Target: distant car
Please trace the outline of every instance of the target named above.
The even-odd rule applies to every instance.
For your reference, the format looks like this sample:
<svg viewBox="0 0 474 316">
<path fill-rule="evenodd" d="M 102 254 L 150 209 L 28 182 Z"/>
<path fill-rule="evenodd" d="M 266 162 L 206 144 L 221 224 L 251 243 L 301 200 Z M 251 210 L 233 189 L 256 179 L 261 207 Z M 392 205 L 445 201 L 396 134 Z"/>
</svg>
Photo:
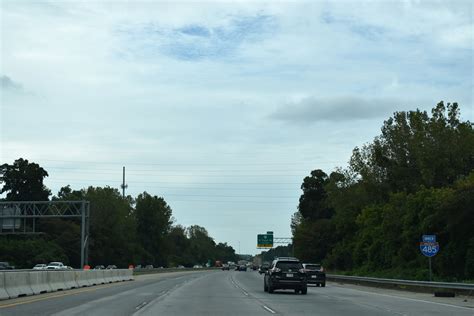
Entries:
<svg viewBox="0 0 474 316">
<path fill-rule="evenodd" d="M 238 266 L 238 271 L 247 271 L 247 266 L 245 265 L 242 265 Z"/>
<path fill-rule="evenodd" d="M 42 270 L 46 269 L 47 265 L 45 264 L 36 264 L 33 268 L 33 270 Z"/>
<path fill-rule="evenodd" d="M 252 270 L 255 271 L 259 268 L 255 265 L 252 265 Z"/>
<path fill-rule="evenodd" d="M 262 274 L 266 273 L 266 270 L 267 272 L 270 266 L 270 264 L 266 263 L 265 263 L 261 265 L 258 270 L 259 273 Z"/>
<path fill-rule="evenodd" d="M 307 276 L 307 283 L 310 284 L 314 284 L 317 286 L 325 287 L 326 283 L 326 275 L 324 271 L 324 269 L 321 264 L 305 263 L 303 263 L 303 267 L 305 272 Z"/>
<path fill-rule="evenodd" d="M 101 270 L 105 269 L 105 266 L 103 265 L 97 265 L 93 268 L 96 270 Z"/>
<path fill-rule="evenodd" d="M 201 265 L 194 265 L 193 268 L 196 269 L 200 269 L 204 267 Z"/>
<path fill-rule="evenodd" d="M 115 265 L 109 265 L 105 268 L 108 269 L 117 269 L 117 266 Z"/>
<path fill-rule="evenodd" d="M 178 265 L 177 268 L 178 269 L 184 269 L 186 268 L 182 265 Z"/>
<path fill-rule="evenodd" d="M 46 270 L 64 270 L 68 268 L 61 262 L 51 262 L 47 265 Z"/>
<path fill-rule="evenodd" d="M 264 281 L 264 291 L 271 293 L 278 289 L 293 289 L 296 293 L 300 292 L 303 294 L 307 294 L 307 276 L 300 261 L 295 258 L 277 258 L 272 263 L 269 269 L 265 272 Z"/>
<path fill-rule="evenodd" d="M 223 264 L 221 269 L 224 271 L 227 270 L 227 271 L 231 269 L 230 268 L 228 264 Z"/>
<path fill-rule="evenodd" d="M 0 262 L 0 270 L 11 270 L 15 269 L 15 267 L 10 265 L 8 262 Z"/>
<path fill-rule="evenodd" d="M 146 265 L 145 269 L 154 269 L 154 266 L 152 265 Z"/>
</svg>

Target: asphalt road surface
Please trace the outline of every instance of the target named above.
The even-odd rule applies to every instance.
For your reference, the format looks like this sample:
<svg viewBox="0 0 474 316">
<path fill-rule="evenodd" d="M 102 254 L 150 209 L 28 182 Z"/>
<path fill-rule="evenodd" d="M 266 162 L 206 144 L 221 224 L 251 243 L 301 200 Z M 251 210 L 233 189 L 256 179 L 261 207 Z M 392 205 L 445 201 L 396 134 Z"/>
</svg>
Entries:
<svg viewBox="0 0 474 316">
<path fill-rule="evenodd" d="M 324 288 L 316 287 L 308 287 L 308 295 L 296 294 L 292 291 L 280 291 L 270 294 L 263 291 L 263 276 L 253 271 L 242 272 L 234 271 L 198 271 L 194 272 L 181 272 L 140 276 L 134 281 L 99 286 L 27 297 L 12 300 L 0 301 L 0 316 L 17 315 L 168 315 L 294 315 L 474 315 L 474 306 L 471 298 L 436 298 L 431 295 L 378 289 L 330 283 Z"/>
</svg>

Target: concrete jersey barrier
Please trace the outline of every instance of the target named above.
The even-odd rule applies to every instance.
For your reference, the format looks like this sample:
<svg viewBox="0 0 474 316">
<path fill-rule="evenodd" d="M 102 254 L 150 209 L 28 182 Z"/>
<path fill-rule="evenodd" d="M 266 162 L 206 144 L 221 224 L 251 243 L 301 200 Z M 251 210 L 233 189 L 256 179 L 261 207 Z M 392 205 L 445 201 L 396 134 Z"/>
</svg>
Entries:
<svg viewBox="0 0 474 316">
<path fill-rule="evenodd" d="M 5 288 L 5 279 L 4 272 L 0 272 L 0 300 L 8 299 L 9 297 L 9 296 Z"/>
<path fill-rule="evenodd" d="M 98 278 L 98 274 L 97 271 L 99 270 L 89 270 L 88 273 L 89 277 L 89 281 L 91 284 L 92 285 L 97 285 L 101 284 L 101 283 Z"/>
<path fill-rule="evenodd" d="M 105 278 L 106 283 L 110 283 L 115 282 L 113 276 L 113 270 L 109 269 L 107 270 L 103 270 L 104 276 L 104 280 Z"/>
<path fill-rule="evenodd" d="M 68 289 L 68 288 L 65 283 L 64 274 L 59 271 L 44 271 L 47 273 L 47 277 L 48 283 L 53 291 L 64 290 Z"/>
<path fill-rule="evenodd" d="M 29 283 L 34 294 L 38 294 L 43 293 L 50 292 L 53 290 L 52 289 L 48 282 L 47 278 L 47 274 L 41 271 L 32 271 L 30 272 L 29 273 Z"/>
<path fill-rule="evenodd" d="M 120 276 L 120 270 L 116 269 L 112 270 L 111 269 L 112 278 L 112 282 L 118 282 L 122 281 L 121 277 Z"/>
<path fill-rule="evenodd" d="M 77 281 L 76 283 L 75 272 L 73 271 L 62 271 L 61 273 L 63 274 L 64 282 L 66 286 L 67 289 L 76 288 L 78 288 L 79 287 Z"/>
<path fill-rule="evenodd" d="M 104 270 L 93 270 L 96 272 L 96 276 L 97 282 L 96 284 L 104 284 L 109 283 L 105 280 L 104 275 Z"/>
<path fill-rule="evenodd" d="M 133 280 L 133 270 L 127 269 L 112 269 L 110 270 L 77 270 L 73 271 L 69 270 L 60 270 L 36 271 L 32 270 L 26 271 L 4 272 L 0 272 L 0 300 L 19 297 L 17 296 L 31 295 L 69 289 L 108 283 Z"/>
<path fill-rule="evenodd" d="M 30 295 L 34 294 L 32 288 L 31 290 L 29 272 L 4 272 L 5 282 L 5 289 L 9 296 L 9 298 L 15 298 L 19 296 Z"/>
<path fill-rule="evenodd" d="M 134 280 L 133 274 L 133 270 L 129 269 L 125 269 L 123 270 L 124 272 L 124 281 L 129 281 Z"/>
<path fill-rule="evenodd" d="M 83 271 L 74 271 L 75 275 L 75 279 L 77 283 L 78 287 L 87 287 L 92 285 L 90 278 L 91 278 L 91 274 L 90 271 L 86 270 L 81 270 Z"/>
</svg>

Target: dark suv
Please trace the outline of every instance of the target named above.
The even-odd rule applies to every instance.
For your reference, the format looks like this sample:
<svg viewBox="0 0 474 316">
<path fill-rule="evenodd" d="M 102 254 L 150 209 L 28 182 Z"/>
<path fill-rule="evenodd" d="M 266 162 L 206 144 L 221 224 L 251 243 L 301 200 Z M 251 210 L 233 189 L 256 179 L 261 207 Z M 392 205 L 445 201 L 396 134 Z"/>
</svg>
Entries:
<svg viewBox="0 0 474 316">
<path fill-rule="evenodd" d="M 293 289 L 296 293 L 300 292 L 303 294 L 307 294 L 307 276 L 300 261 L 296 258 L 288 257 L 278 258 L 273 261 L 269 269 L 265 272 L 264 283 L 264 291 L 266 292 L 273 293 L 277 289 Z"/>
<path fill-rule="evenodd" d="M 320 286 L 325 287 L 326 283 L 326 275 L 323 268 L 320 264 L 307 263 L 303 263 L 304 270 L 307 275 L 307 283 L 310 284 L 315 284 L 316 286 Z"/>
</svg>

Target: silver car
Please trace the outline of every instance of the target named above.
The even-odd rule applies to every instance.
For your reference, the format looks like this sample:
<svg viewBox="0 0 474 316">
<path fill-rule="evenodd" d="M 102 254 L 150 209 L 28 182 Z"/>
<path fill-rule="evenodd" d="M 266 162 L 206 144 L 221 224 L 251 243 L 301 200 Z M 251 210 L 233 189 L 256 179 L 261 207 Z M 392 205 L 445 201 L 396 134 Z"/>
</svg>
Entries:
<svg viewBox="0 0 474 316">
<path fill-rule="evenodd" d="M 33 270 L 45 270 L 47 266 L 46 264 L 36 264 L 33 268 Z"/>
</svg>

